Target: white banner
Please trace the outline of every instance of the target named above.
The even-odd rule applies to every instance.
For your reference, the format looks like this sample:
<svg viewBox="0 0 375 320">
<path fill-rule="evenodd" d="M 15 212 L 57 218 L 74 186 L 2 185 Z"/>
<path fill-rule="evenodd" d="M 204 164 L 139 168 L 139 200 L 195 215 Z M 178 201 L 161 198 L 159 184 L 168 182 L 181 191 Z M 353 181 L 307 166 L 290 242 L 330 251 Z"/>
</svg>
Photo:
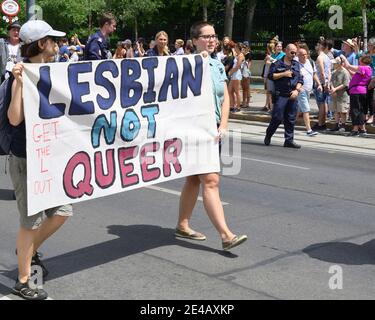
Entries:
<svg viewBox="0 0 375 320">
<path fill-rule="evenodd" d="M 73 63 L 25 64 L 24 89 L 24 106 L 26 122 L 27 150 L 27 162 L 28 214 L 32 215 L 49 208 L 105 196 L 195 174 L 220 171 L 215 113 L 208 59 L 198 55 L 185 56 L 96 61 Z"/>
</svg>

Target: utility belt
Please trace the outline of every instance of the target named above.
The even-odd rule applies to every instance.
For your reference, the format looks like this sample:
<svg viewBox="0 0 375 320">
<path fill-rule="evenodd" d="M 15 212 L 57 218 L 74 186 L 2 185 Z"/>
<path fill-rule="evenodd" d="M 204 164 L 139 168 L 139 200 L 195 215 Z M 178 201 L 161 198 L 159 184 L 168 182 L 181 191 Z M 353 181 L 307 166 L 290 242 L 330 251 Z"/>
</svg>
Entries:
<svg viewBox="0 0 375 320">
<path fill-rule="evenodd" d="M 289 98 L 291 95 L 291 93 L 287 93 L 278 91 L 276 89 L 275 94 L 276 99 L 278 97 L 282 97 Z"/>
</svg>

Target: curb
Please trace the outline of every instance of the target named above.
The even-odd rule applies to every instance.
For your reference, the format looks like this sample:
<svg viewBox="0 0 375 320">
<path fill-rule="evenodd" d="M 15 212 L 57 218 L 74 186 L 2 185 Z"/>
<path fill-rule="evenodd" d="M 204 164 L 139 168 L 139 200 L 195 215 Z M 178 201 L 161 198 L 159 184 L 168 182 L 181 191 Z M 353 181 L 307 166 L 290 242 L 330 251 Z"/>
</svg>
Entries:
<svg viewBox="0 0 375 320">
<path fill-rule="evenodd" d="M 250 114 L 246 113 L 245 115 L 241 110 L 241 112 L 235 113 L 236 114 L 230 113 L 229 119 L 242 120 L 249 121 L 262 122 L 269 123 L 271 119 L 271 115 Z M 367 133 L 371 134 L 375 134 L 375 127 L 371 127 L 373 126 L 367 124 L 366 127 Z M 352 125 L 347 123 L 346 122 L 345 127 L 346 131 L 349 132 L 352 130 Z M 329 122 L 326 123 L 328 129 L 332 129 L 334 127 L 335 123 L 327 121 Z M 312 126 L 318 123 L 318 119 L 312 119 L 310 120 L 311 126 Z M 303 127 L 303 120 L 298 119 L 296 122 L 296 125 L 302 125 Z"/>
</svg>

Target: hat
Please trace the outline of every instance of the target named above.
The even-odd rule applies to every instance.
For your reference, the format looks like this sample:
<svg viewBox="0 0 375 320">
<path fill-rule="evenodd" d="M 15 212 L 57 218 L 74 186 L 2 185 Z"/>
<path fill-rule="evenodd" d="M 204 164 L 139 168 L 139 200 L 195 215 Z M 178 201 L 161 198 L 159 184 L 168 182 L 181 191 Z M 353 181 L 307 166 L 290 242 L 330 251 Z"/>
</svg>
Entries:
<svg viewBox="0 0 375 320">
<path fill-rule="evenodd" d="M 345 41 L 344 39 L 342 42 L 353 48 L 355 47 L 355 45 L 353 41 L 354 40 L 348 39 Z"/>
<path fill-rule="evenodd" d="M 123 41 L 123 44 L 126 45 L 131 45 L 132 43 L 130 39 L 125 39 L 127 40 Z"/>
<path fill-rule="evenodd" d="M 44 38 L 48 36 L 57 37 L 63 37 L 67 34 L 65 32 L 57 31 L 53 30 L 53 29 L 49 24 L 44 21 L 40 20 L 30 20 L 24 24 L 21 28 L 20 33 L 19 35 L 21 40 L 26 44 L 29 44 Z"/>
<path fill-rule="evenodd" d="M 13 28 L 19 28 L 19 29 L 21 28 L 21 24 L 17 21 L 14 22 L 9 25 L 8 25 L 7 29 L 8 31 L 12 29 Z"/>
<path fill-rule="evenodd" d="M 244 45 L 248 47 L 249 47 L 249 42 L 248 41 L 244 41 L 243 44 Z"/>
<path fill-rule="evenodd" d="M 77 47 L 73 45 L 71 46 L 70 47 L 69 45 L 68 50 L 78 51 Z"/>
</svg>

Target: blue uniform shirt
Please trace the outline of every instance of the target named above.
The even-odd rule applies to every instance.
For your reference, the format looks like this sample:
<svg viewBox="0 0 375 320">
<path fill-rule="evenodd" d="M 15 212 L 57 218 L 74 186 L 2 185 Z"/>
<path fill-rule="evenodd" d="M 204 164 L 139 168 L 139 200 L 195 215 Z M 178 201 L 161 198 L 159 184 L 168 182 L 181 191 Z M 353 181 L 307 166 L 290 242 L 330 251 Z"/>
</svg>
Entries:
<svg viewBox="0 0 375 320">
<path fill-rule="evenodd" d="M 109 58 L 108 53 L 108 49 L 109 45 L 107 40 L 102 34 L 100 30 L 97 31 L 97 32 L 90 37 L 85 48 L 85 60 L 104 60 Z"/>
<path fill-rule="evenodd" d="M 293 59 L 290 66 L 284 63 L 285 57 L 280 60 L 276 61 L 277 62 L 271 64 L 268 76 L 270 80 L 274 80 L 275 87 L 275 91 L 281 95 L 286 97 L 291 95 L 291 91 L 295 90 L 298 83 L 301 83 L 303 86 L 303 77 L 300 71 L 300 66 L 298 62 Z M 278 80 L 273 79 L 273 74 L 277 73 L 281 73 L 290 69 L 293 73 L 293 78 L 285 77 L 281 78 Z"/>
</svg>

